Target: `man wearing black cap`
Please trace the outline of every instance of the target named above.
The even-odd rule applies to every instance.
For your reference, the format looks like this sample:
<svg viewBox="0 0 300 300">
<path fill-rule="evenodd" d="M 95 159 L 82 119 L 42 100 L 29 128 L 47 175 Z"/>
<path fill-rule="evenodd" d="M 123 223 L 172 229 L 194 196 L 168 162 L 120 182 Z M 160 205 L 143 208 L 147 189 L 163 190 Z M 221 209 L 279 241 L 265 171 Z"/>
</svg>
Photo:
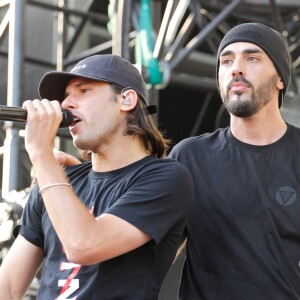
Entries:
<svg viewBox="0 0 300 300">
<path fill-rule="evenodd" d="M 18 235 L 0 270 L 0 299 L 21 299 L 43 261 L 43 273 L 37 299 L 102 299 L 157 299 L 162 282 L 176 254 L 193 198 L 191 176 L 180 163 L 170 159 L 158 159 L 165 155 L 167 142 L 154 124 L 150 114 L 155 110 L 147 105 L 147 91 L 141 75 L 133 65 L 120 57 L 112 55 L 96 55 L 80 61 L 70 72 L 49 72 L 41 80 L 39 90 L 42 100 L 25 101 L 24 106 L 28 111 L 25 144 L 34 168 L 38 182 L 31 192 L 19 226 L 14 231 Z M 63 169 L 57 161 L 53 153 L 53 142 L 62 118 L 61 107 L 70 110 L 75 119 L 69 127 L 75 146 L 89 155 L 90 161 Z"/>
<path fill-rule="evenodd" d="M 183 271 L 180 289 L 180 299 L 189 300 L 287 300 L 300 299 L 300 155 L 300 130 L 286 123 L 281 117 L 279 108 L 289 84 L 291 69 L 291 62 L 286 40 L 280 33 L 262 24 L 254 23 L 245 23 L 235 27 L 226 34 L 219 47 L 217 58 L 217 82 L 222 100 L 230 115 L 230 127 L 196 137 L 186 139 L 174 147 L 169 157 L 174 158 L 186 165 L 192 174 L 194 183 L 195 203 L 187 223 L 187 237 L 186 260 Z"/>
</svg>

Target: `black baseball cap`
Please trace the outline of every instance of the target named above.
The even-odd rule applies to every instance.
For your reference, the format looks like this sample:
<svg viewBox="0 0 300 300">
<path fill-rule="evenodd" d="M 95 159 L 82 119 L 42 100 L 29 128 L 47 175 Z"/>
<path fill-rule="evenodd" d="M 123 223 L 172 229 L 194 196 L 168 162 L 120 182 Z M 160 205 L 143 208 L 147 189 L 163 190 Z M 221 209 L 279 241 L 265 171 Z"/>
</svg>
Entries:
<svg viewBox="0 0 300 300">
<path fill-rule="evenodd" d="M 41 98 L 46 98 L 50 100 L 57 100 L 61 103 L 65 98 L 65 91 L 68 84 L 73 78 L 81 77 L 95 80 L 103 82 L 112 83 L 125 88 L 130 88 L 136 91 L 136 92 L 147 104 L 148 96 L 146 86 L 142 76 L 136 67 L 128 61 L 117 55 L 107 54 L 100 55 L 96 55 L 90 56 L 78 62 L 70 72 L 51 71 L 45 74 L 40 81 L 38 90 Z M 152 114 L 158 111 L 156 106 L 148 106 L 148 112 Z"/>
</svg>

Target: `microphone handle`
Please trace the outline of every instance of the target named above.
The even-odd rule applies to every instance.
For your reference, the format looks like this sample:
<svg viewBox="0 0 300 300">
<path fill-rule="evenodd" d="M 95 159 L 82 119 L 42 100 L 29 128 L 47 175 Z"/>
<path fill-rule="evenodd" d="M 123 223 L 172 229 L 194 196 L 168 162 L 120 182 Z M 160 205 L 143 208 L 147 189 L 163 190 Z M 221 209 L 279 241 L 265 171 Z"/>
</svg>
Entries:
<svg viewBox="0 0 300 300">
<path fill-rule="evenodd" d="M 24 109 L 19 107 L 9 106 L 10 107 L 6 106 L 0 105 L 0 120 L 6 120 L 13 121 L 26 122 L 27 118 L 27 111 Z"/>
<path fill-rule="evenodd" d="M 25 122 L 26 122 L 27 118 L 27 110 L 20 107 L 8 106 L 0 105 L 0 120 L 10 121 Z M 70 126 L 71 125 L 73 121 L 73 117 L 72 113 L 68 110 L 66 109 L 62 109 L 63 120 L 62 121 L 59 127 L 61 128 Z"/>
</svg>

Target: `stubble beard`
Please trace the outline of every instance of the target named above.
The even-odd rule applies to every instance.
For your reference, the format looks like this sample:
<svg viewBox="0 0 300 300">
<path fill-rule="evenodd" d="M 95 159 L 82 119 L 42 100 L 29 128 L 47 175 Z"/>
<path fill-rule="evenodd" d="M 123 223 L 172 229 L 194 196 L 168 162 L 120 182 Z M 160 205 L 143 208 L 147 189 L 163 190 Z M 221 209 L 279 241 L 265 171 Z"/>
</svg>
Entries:
<svg viewBox="0 0 300 300">
<path fill-rule="evenodd" d="M 85 151 L 93 151 L 95 146 L 95 144 L 97 144 L 99 140 L 95 136 L 91 134 L 87 131 L 84 131 L 86 132 L 80 134 L 75 137 L 73 137 L 73 142 L 74 146 L 80 150 Z"/>
<path fill-rule="evenodd" d="M 260 111 L 263 107 L 269 103 L 272 98 L 272 94 L 275 92 L 275 88 L 277 79 L 277 75 L 275 74 L 270 77 L 268 81 L 260 85 L 255 89 L 253 85 L 248 81 L 246 79 L 242 78 L 233 79 L 232 81 L 241 81 L 247 84 L 252 90 L 252 91 L 248 98 L 244 98 L 246 97 L 243 92 L 235 92 L 233 96 L 232 95 L 230 99 L 229 91 L 228 87 L 225 92 L 221 92 L 221 95 L 224 105 L 230 114 L 240 118 L 245 118 L 250 117 Z M 232 82 L 227 86 L 231 86 Z"/>
</svg>

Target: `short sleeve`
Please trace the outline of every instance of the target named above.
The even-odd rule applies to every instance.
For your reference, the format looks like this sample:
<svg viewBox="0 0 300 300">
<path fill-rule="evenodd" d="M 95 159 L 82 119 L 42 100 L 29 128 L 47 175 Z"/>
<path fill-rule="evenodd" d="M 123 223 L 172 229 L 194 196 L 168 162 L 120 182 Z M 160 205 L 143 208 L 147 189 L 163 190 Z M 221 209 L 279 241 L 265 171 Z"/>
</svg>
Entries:
<svg viewBox="0 0 300 300">
<path fill-rule="evenodd" d="M 43 247 L 44 241 L 44 237 L 42 227 L 42 215 L 45 209 L 42 199 L 38 192 L 38 187 L 39 186 L 35 185 L 29 195 L 23 212 L 19 223 L 14 230 L 14 237 L 19 234 L 23 236 L 27 240 L 31 243 L 38 247 Z"/>
<path fill-rule="evenodd" d="M 126 192 L 107 212 L 115 215 L 127 221 L 152 237 L 152 239 L 158 244 L 166 234 L 177 226 L 182 229 L 188 215 L 190 211 L 193 200 L 193 192 L 191 175 L 183 165 L 176 161 L 168 159 L 161 159 L 144 167 L 142 173 L 141 171 Z"/>
</svg>

